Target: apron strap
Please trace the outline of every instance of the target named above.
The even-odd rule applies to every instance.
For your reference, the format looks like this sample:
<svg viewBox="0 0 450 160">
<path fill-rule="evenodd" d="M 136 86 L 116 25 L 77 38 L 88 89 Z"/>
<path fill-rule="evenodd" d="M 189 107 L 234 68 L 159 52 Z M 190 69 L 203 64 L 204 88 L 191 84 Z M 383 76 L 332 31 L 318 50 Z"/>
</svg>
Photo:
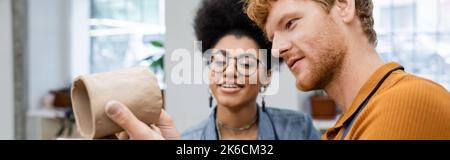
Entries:
<svg viewBox="0 0 450 160">
<path fill-rule="evenodd" d="M 390 71 L 378 82 L 376 86 L 366 98 L 360 106 L 358 107 L 357 112 L 354 113 L 344 124 L 345 129 L 343 135 L 341 136 L 341 140 L 344 140 L 348 133 L 355 120 L 366 106 L 372 97 L 377 91 L 388 77 L 394 72 L 400 70 L 405 70 L 403 66 L 398 66 L 400 67 L 395 68 Z"/>
</svg>

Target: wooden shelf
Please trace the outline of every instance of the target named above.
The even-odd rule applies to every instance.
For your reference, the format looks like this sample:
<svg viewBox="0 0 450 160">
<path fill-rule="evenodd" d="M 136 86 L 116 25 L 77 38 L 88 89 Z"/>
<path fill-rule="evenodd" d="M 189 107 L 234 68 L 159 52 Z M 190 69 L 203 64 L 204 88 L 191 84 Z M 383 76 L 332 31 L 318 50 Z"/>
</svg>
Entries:
<svg viewBox="0 0 450 160">
<path fill-rule="evenodd" d="M 28 111 L 27 115 L 30 117 L 41 118 L 65 118 L 65 111 L 68 109 L 36 109 Z"/>
</svg>

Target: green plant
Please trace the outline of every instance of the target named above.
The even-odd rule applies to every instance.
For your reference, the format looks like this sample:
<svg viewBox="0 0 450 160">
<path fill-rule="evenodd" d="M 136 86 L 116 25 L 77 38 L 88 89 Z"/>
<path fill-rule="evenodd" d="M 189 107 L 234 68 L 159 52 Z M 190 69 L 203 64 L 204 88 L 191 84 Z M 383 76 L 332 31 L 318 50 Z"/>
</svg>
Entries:
<svg viewBox="0 0 450 160">
<path fill-rule="evenodd" d="M 145 61 L 149 62 L 149 67 L 152 71 L 157 72 L 159 71 L 157 70 L 163 70 L 164 68 L 164 54 L 153 54 L 155 55 L 151 55 L 145 58 L 143 61 Z M 151 41 L 150 44 L 155 47 L 160 48 L 164 48 L 164 44 L 160 41 Z"/>
<path fill-rule="evenodd" d="M 164 54 L 163 52 L 161 53 L 155 53 L 141 60 L 141 62 L 146 62 L 146 65 L 147 63 L 149 69 L 154 72 L 158 80 L 159 86 L 163 89 L 165 88 L 164 75 Z M 162 49 L 164 48 L 164 44 L 160 41 L 151 41 L 149 45 L 151 45 L 154 47 Z"/>
</svg>

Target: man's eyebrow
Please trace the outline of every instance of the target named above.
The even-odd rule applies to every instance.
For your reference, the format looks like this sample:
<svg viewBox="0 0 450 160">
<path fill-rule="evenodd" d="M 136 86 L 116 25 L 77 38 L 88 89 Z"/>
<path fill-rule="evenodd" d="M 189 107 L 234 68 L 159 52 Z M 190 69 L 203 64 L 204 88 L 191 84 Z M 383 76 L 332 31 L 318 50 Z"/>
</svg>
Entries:
<svg viewBox="0 0 450 160">
<path fill-rule="evenodd" d="M 277 20 L 275 24 L 277 24 L 273 27 L 277 28 L 279 27 L 288 19 L 294 16 L 295 14 L 296 16 L 296 12 L 294 11 L 287 11 L 285 12 L 280 14 L 275 17 L 275 20 Z M 268 33 L 267 37 L 268 35 L 268 40 L 272 42 L 273 40 L 273 35 L 269 35 Z"/>
<path fill-rule="evenodd" d="M 289 19 L 293 17 L 297 14 L 295 11 L 288 11 L 282 14 L 282 18 L 278 21 L 277 26 L 281 26 L 283 24 Z"/>
</svg>

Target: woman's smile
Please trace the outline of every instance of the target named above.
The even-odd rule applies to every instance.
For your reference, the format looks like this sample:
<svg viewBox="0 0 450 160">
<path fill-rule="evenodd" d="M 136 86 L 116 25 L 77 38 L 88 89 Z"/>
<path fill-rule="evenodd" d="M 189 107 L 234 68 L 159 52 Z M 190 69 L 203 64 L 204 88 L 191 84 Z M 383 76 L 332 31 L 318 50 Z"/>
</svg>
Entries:
<svg viewBox="0 0 450 160">
<path fill-rule="evenodd" d="M 226 83 L 228 84 L 219 84 L 218 87 L 219 85 L 219 89 L 222 93 L 229 94 L 233 94 L 237 93 L 243 89 L 244 87 L 244 85 L 234 84 Z"/>
</svg>

